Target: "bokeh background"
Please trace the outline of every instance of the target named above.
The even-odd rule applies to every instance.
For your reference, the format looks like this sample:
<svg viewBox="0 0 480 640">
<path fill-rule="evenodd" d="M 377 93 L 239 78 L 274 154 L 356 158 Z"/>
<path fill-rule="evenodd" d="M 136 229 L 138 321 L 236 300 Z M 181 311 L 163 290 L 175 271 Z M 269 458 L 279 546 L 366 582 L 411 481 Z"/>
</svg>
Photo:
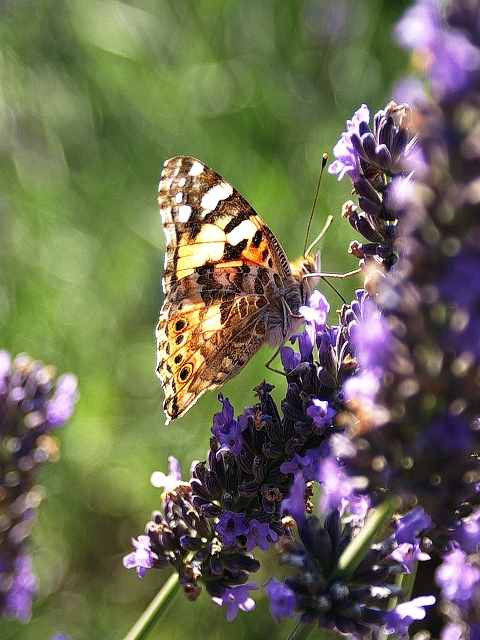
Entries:
<svg viewBox="0 0 480 640">
<path fill-rule="evenodd" d="M 167 470 L 167 456 L 176 455 L 188 480 L 191 460 L 205 459 L 213 413 L 220 408 L 215 393 L 206 394 L 185 417 L 165 428 L 160 383 L 156 377 L 154 330 L 162 300 L 161 282 L 165 245 L 156 199 L 158 177 L 165 158 L 180 154 L 196 155 L 233 183 L 270 225 L 292 260 L 301 254 L 323 153 L 330 152 L 354 111 L 365 101 L 374 113 L 395 96 L 393 86 L 408 69 L 407 54 L 395 45 L 391 28 L 409 3 L 366 0 L 61 0 L 3 0 L 0 13 L 0 347 L 54 364 L 60 373 L 73 370 L 78 376 L 81 395 L 74 420 L 60 434 L 61 461 L 43 470 L 40 480 L 48 494 L 32 530 L 32 551 L 40 588 L 31 623 L 2 622 L 0 637 L 42 640 L 62 631 L 73 640 L 122 638 L 168 575 L 151 571 L 143 581 L 122 566 L 122 556 L 131 550 L 130 538 L 141 534 L 152 510 L 159 506 L 159 492 L 148 483 L 152 470 Z M 277 625 L 270 616 L 265 592 L 256 592 L 257 610 L 226 624 L 225 609 L 214 606 L 205 594 L 193 605 L 180 594 L 168 617 L 152 632 L 151 638 L 285 638 L 292 624 Z M 328 213 L 336 217 L 323 242 L 323 270 L 341 273 L 357 266 L 346 250 L 355 233 L 340 216 L 341 204 L 350 197 L 349 184 L 325 174 L 312 231 L 318 233 Z M 252 388 L 267 375 L 281 400 L 285 380 L 263 369 L 271 353 L 265 348 L 224 391 L 239 412 L 254 401 Z M 255 578 L 261 586 L 278 567 L 277 557 L 262 555 L 263 569 Z M 351 299 L 359 280 L 336 283 L 346 299 Z M 326 288 L 333 310 L 340 308 L 342 300 Z"/>
</svg>

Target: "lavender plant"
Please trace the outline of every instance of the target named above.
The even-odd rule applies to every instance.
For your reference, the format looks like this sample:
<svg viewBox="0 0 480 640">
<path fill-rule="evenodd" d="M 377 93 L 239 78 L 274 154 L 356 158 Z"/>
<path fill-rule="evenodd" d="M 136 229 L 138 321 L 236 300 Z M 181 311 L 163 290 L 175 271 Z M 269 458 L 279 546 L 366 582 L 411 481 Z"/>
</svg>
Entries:
<svg viewBox="0 0 480 640">
<path fill-rule="evenodd" d="M 216 604 L 227 607 L 227 620 L 256 607 L 250 592 L 259 588 L 250 578 L 260 568 L 253 552 L 276 546 L 281 563 L 293 569 L 284 582 L 272 577 L 266 586 L 273 617 L 297 619 L 301 629 L 319 628 L 359 637 L 407 636 L 412 621 L 424 619 L 427 607 L 436 601 L 430 591 L 411 599 L 411 588 L 419 563 L 436 562 L 435 581 L 441 593 L 442 639 L 480 637 L 480 508 L 479 504 L 480 400 L 480 225 L 479 221 L 480 1 L 456 1 L 444 17 L 436 0 L 417 1 L 398 25 L 397 36 L 423 62 L 431 93 L 416 109 L 391 103 L 371 118 L 364 104 L 347 123 L 347 129 L 336 146 L 330 172 L 351 179 L 357 202 L 347 201 L 342 212 L 364 241 L 353 241 L 348 250 L 358 258 L 366 280 L 353 302 L 341 309 L 336 326 L 327 326 L 328 300 L 317 290 L 302 311 L 306 328 L 280 351 L 288 388 L 279 410 L 265 381 L 256 388 L 258 402 L 236 417 L 231 403 L 220 394 L 221 410 L 214 416 L 208 461 L 193 466 L 189 483 L 181 480 L 177 462 L 171 458 L 170 475 L 156 475 L 156 485 L 164 488 L 161 511 L 157 511 L 123 563 L 143 576 L 148 569 L 172 566 L 187 597 L 194 601 L 204 588 Z M 316 484 L 322 489 L 318 505 L 313 500 Z"/>
<path fill-rule="evenodd" d="M 58 445 L 51 432 L 63 427 L 72 414 L 78 395 L 76 377 L 72 374 L 65 374 L 56 379 L 54 368 L 33 360 L 24 353 L 12 360 L 10 354 L 0 350 L 0 581 L 0 615 L 9 619 L 17 619 L 22 622 L 29 622 L 31 615 L 32 602 L 37 592 L 37 584 L 29 551 L 29 530 L 35 518 L 36 512 L 44 496 L 43 488 L 35 482 L 39 467 L 58 458 Z"/>
</svg>

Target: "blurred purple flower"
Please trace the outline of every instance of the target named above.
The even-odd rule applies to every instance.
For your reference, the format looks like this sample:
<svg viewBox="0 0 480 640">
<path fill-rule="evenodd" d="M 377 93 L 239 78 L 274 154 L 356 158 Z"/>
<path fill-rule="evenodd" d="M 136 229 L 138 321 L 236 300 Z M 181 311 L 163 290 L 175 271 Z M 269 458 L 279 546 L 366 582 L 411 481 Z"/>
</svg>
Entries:
<svg viewBox="0 0 480 640">
<path fill-rule="evenodd" d="M 426 614 L 425 607 L 435 604 L 435 597 L 432 595 L 417 597 L 410 601 L 399 604 L 391 611 L 386 614 L 386 628 L 388 633 L 394 633 L 407 638 L 409 626 L 416 620 L 420 620 L 424 619 Z"/>
<path fill-rule="evenodd" d="M 3 612 L 7 619 L 16 619 L 23 623 L 29 622 L 31 618 L 31 614 L 32 602 L 37 593 L 38 588 L 36 579 L 32 569 L 32 562 L 30 557 L 26 555 L 20 555 L 15 559 L 14 566 L 14 570 L 10 577 L 10 583 L 6 592 L 0 595 L 0 604 L 3 600 L 2 606 Z"/>
<path fill-rule="evenodd" d="M 458 31 L 448 30 L 442 22 L 439 0 L 418 0 L 416 4 L 407 11 L 396 27 L 396 35 L 399 42 L 407 48 L 416 50 L 419 54 L 419 58 L 426 67 L 433 89 L 442 96 L 447 93 L 454 94 L 461 92 L 467 87 L 472 77 L 472 73 L 480 67 L 480 50 L 470 42 L 464 33 Z"/>
<path fill-rule="evenodd" d="M 323 513 L 328 513 L 333 509 L 338 508 L 342 513 L 350 501 L 354 490 L 353 484 L 351 480 L 335 457 L 331 456 L 324 459 L 320 465 L 320 481 L 322 484 L 322 492 L 320 500 L 320 508 Z"/>
<path fill-rule="evenodd" d="M 26 622 L 30 619 L 32 602 L 37 589 L 30 558 L 26 553 L 29 529 L 36 516 L 36 510 L 41 503 L 43 493 L 36 484 L 38 468 L 47 461 L 53 461 L 59 458 L 59 445 L 48 433 L 63 426 L 72 414 L 78 397 L 77 378 L 71 373 L 55 378 L 55 368 L 33 360 L 26 354 L 20 354 L 13 361 L 9 353 L 0 350 L 0 447 L 1 453 L 0 474 L 0 495 L 2 496 L 0 538 L 0 614 Z"/>
<path fill-rule="evenodd" d="M 463 550 L 468 553 L 477 553 L 480 549 L 480 507 L 477 506 L 470 515 L 462 520 L 459 525 L 453 536 Z"/>
<path fill-rule="evenodd" d="M 454 601 L 460 606 L 467 606 L 474 596 L 480 585 L 480 569 L 467 562 L 467 554 L 459 548 L 456 548 L 444 556 L 443 564 L 438 567 L 435 574 L 436 583 L 442 588 L 442 594 L 445 599 Z"/>
<path fill-rule="evenodd" d="M 74 406 L 78 399 L 79 395 L 77 388 L 77 378 L 72 374 L 64 374 L 58 378 L 54 396 L 46 403 L 46 414 L 49 424 L 53 427 L 61 427 L 72 415 L 74 411 Z"/>
<path fill-rule="evenodd" d="M 457 346 L 459 350 L 472 352 L 476 359 L 480 360 L 480 279 L 478 275 L 480 271 L 480 256 L 470 251 L 466 250 L 455 256 L 448 271 L 444 274 L 438 285 L 441 296 L 455 306 L 455 316 L 452 322 L 453 329 L 447 339 Z M 460 281 L 462 286 L 457 286 Z"/>
<path fill-rule="evenodd" d="M 277 581 L 275 578 L 270 578 L 269 582 L 264 586 L 267 592 L 270 600 L 270 609 L 272 614 L 279 623 L 282 617 L 287 617 L 293 619 L 299 619 L 300 615 L 295 613 L 296 600 L 295 593 L 285 583 Z"/>
</svg>

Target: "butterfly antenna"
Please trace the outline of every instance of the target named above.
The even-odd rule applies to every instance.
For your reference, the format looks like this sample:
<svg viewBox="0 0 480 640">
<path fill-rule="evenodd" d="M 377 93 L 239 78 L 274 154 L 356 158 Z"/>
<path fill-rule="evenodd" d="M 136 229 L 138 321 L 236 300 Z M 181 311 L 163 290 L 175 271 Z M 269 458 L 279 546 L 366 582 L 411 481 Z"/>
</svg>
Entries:
<svg viewBox="0 0 480 640">
<path fill-rule="evenodd" d="M 304 249 L 303 256 L 307 256 L 311 249 L 322 236 L 326 229 L 322 230 L 322 232 L 318 238 L 313 242 L 307 250 L 308 238 L 317 202 L 321 184 L 323 173 L 328 160 L 328 154 L 324 153 L 322 157 L 322 165 L 320 173 L 316 191 L 311 213 L 307 227 L 307 231 L 305 239 Z"/>
<path fill-rule="evenodd" d="M 320 240 L 324 235 L 330 226 L 334 219 L 332 215 L 329 215 L 322 229 L 318 235 L 306 250 L 306 253 L 303 255 L 309 255 L 313 248 Z"/>
</svg>

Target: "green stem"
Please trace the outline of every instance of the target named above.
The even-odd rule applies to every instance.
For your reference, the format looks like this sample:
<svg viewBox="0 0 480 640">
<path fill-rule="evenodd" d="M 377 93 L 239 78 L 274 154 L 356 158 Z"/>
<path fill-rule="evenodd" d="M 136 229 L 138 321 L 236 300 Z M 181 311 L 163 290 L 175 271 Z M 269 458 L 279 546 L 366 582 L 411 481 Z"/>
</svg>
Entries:
<svg viewBox="0 0 480 640">
<path fill-rule="evenodd" d="M 398 507 L 398 500 L 393 497 L 389 497 L 381 504 L 376 508 L 371 510 L 364 527 L 356 537 L 352 540 L 339 559 L 337 566 L 329 578 L 329 583 L 339 579 L 348 579 L 353 573 L 372 545 L 382 534 Z M 320 631 L 316 625 L 308 626 L 303 626 L 299 622 L 288 638 L 288 640 L 306 640 L 315 628 L 318 631 L 316 637 L 322 640 L 337 640 L 342 637 L 339 633 L 330 631 Z"/>
<path fill-rule="evenodd" d="M 389 497 L 375 509 L 372 509 L 366 521 L 365 525 L 358 535 L 352 540 L 339 559 L 338 563 L 329 579 L 330 583 L 338 579 L 349 579 L 374 542 L 382 533 L 390 521 L 398 506 L 397 498 Z"/>
<path fill-rule="evenodd" d="M 304 626 L 298 623 L 289 636 L 287 640 L 307 640 L 307 639 L 316 627 L 316 625 Z"/>
<path fill-rule="evenodd" d="M 136 622 L 129 632 L 125 636 L 123 640 L 140 640 L 146 637 L 153 626 L 166 612 L 172 603 L 180 589 L 180 584 L 177 573 L 173 573 L 169 578 L 161 589 Z"/>
<path fill-rule="evenodd" d="M 310 637 L 311 633 L 315 630 L 317 635 L 315 636 L 317 640 L 338 640 L 345 637 L 338 632 L 333 631 L 329 631 L 323 630 L 316 625 L 304 626 L 299 623 L 297 625 L 288 638 L 288 640 L 306 640 Z"/>
</svg>

